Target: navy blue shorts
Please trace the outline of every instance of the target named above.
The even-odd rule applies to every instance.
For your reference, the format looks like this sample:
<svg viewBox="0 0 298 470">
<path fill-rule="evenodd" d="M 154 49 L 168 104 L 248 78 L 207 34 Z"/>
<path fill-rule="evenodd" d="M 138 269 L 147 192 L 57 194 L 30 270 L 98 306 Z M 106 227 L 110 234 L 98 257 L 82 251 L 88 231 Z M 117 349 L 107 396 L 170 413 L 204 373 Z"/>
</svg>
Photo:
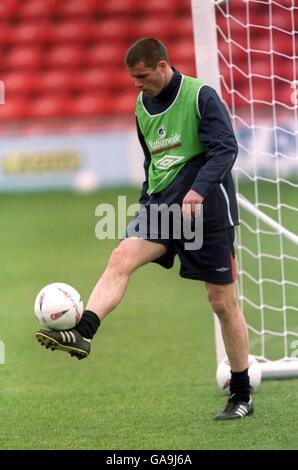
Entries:
<svg viewBox="0 0 298 470">
<path fill-rule="evenodd" d="M 173 265 L 176 254 L 181 262 L 180 272 L 180 276 L 186 278 L 199 280 L 210 283 L 217 284 L 229 284 L 235 282 L 236 278 L 235 263 L 235 255 L 233 243 L 234 241 L 234 227 L 230 227 L 219 231 L 204 234 L 203 239 L 203 244 L 201 248 L 197 250 L 184 250 L 184 240 L 160 240 L 168 249 L 167 253 L 160 258 L 154 261 L 164 267 L 170 269 Z"/>
<path fill-rule="evenodd" d="M 181 264 L 180 275 L 185 278 L 194 279 L 216 284 L 229 284 L 235 281 L 235 275 L 234 229 L 225 214 L 226 202 L 223 200 L 219 185 L 214 189 L 212 194 L 205 199 L 203 204 L 204 222 L 203 245 L 198 249 L 185 250 L 185 243 L 192 241 L 184 238 L 176 238 L 172 236 L 173 226 L 169 229 L 169 237 L 161 237 L 159 225 L 153 224 L 149 217 L 150 206 L 164 204 L 168 206 L 175 204 L 180 206 L 184 197 L 190 188 L 201 164 L 199 158 L 190 161 L 177 176 L 174 182 L 169 185 L 166 189 L 159 193 L 152 194 L 140 209 L 140 213 L 128 225 L 125 237 L 137 236 L 154 242 L 163 244 L 167 249 L 167 253 L 158 259 L 153 261 L 170 270 L 174 263 L 175 255 L 179 257 Z"/>
<path fill-rule="evenodd" d="M 235 268 L 234 235 L 234 226 L 223 229 L 203 234 L 203 242 L 201 248 L 193 250 L 185 250 L 185 243 L 188 241 L 183 238 L 177 239 L 164 239 L 152 238 L 141 232 L 137 236 L 153 242 L 162 244 L 167 248 L 167 252 L 161 257 L 153 261 L 158 264 L 167 269 L 172 269 L 176 255 L 179 257 L 181 265 L 180 270 L 180 276 L 186 278 L 199 280 L 210 283 L 217 284 L 229 284 L 235 282 L 236 276 Z M 125 237 L 136 236 L 135 232 L 132 235 L 129 224 Z M 135 224 L 139 216 L 132 222 Z"/>
</svg>

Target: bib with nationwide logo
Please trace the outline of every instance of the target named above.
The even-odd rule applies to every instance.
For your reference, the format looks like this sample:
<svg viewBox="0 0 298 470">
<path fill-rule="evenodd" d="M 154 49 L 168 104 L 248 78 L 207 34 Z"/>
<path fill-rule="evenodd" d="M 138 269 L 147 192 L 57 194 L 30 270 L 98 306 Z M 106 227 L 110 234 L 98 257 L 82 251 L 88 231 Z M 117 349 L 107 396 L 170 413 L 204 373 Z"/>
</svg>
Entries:
<svg viewBox="0 0 298 470">
<path fill-rule="evenodd" d="M 185 164 L 191 159 L 204 151 L 204 148 L 198 134 L 198 130 L 200 123 L 200 118 L 198 110 L 198 95 L 200 88 L 205 84 L 198 79 L 186 76 L 182 76 L 180 87 L 174 102 L 163 112 L 152 116 L 145 108 L 142 102 L 142 93 L 140 93 L 137 99 L 136 112 L 139 126 L 151 155 L 151 159 L 148 176 L 148 195 L 161 191 L 171 184 Z"/>
</svg>

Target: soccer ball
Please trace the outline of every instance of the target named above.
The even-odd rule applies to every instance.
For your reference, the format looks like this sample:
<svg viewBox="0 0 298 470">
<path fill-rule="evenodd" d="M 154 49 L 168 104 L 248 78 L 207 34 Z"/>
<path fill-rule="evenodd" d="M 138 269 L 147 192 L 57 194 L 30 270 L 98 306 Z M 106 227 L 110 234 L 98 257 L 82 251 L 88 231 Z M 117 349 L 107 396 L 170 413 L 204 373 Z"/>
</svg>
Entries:
<svg viewBox="0 0 298 470">
<path fill-rule="evenodd" d="M 230 364 L 227 356 L 219 363 L 216 374 L 216 380 L 219 387 L 228 393 L 230 392 L 229 388 L 230 384 L 231 373 L 230 368 Z M 255 392 L 256 388 L 260 385 L 262 374 L 261 367 L 259 363 L 253 355 L 248 355 L 249 363 L 249 367 L 248 372 L 250 379 L 251 393 Z"/>
<path fill-rule="evenodd" d="M 42 288 L 36 298 L 34 306 L 34 311 L 37 318 L 42 325 L 53 330 L 67 330 L 73 328 L 79 321 L 83 312 L 83 303 L 80 295 L 74 288 L 67 284 L 63 283 L 52 283 Z"/>
</svg>

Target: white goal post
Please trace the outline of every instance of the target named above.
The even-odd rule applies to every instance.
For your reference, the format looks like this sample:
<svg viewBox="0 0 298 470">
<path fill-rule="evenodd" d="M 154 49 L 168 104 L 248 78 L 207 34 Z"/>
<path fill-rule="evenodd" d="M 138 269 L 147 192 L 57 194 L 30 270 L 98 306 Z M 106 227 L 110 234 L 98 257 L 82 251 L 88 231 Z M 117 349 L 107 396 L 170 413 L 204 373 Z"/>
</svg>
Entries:
<svg viewBox="0 0 298 470">
<path fill-rule="evenodd" d="M 296 46 L 298 35 L 298 8 L 296 0 L 192 0 L 192 13 L 197 73 L 199 78 L 215 88 L 229 109 L 239 145 L 239 155 L 233 172 L 237 190 L 240 218 L 236 241 L 237 287 L 240 302 L 248 323 L 250 343 L 250 352 L 261 362 L 262 378 L 283 378 L 298 377 L 298 311 L 297 252 L 298 240 L 297 231 L 298 209 L 297 198 L 298 190 L 298 60 Z M 217 364 L 226 355 L 218 321 L 214 314 Z"/>
</svg>

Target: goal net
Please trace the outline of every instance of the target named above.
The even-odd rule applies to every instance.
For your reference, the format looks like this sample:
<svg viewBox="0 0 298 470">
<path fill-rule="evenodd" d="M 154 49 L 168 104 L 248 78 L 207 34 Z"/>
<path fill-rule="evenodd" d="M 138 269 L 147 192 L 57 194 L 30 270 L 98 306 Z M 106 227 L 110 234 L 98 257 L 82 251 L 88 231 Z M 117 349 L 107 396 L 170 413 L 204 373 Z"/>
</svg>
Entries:
<svg viewBox="0 0 298 470">
<path fill-rule="evenodd" d="M 239 145 L 239 155 L 233 171 L 238 195 L 240 215 L 240 226 L 237 230 L 237 284 L 239 297 L 249 328 L 250 352 L 261 361 L 263 378 L 277 378 L 298 376 L 298 276 L 297 272 L 298 168 L 298 0 L 192 0 L 192 5 L 197 71 L 200 78 L 217 89 L 230 112 Z M 217 360 L 219 361 L 225 353 L 219 328 L 217 323 L 216 330 Z"/>
</svg>

